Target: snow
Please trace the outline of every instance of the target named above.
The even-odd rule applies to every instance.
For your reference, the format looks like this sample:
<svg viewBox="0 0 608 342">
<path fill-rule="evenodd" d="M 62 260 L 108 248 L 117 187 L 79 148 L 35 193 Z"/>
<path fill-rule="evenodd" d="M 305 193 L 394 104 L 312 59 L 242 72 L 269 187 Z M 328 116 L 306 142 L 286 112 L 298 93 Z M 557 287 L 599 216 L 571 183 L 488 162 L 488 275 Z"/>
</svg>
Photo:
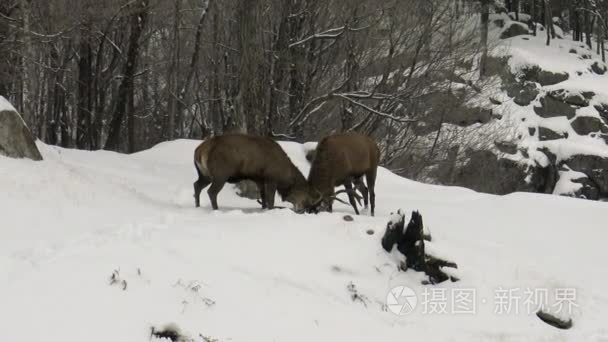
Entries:
<svg viewBox="0 0 608 342">
<path fill-rule="evenodd" d="M 515 18 L 518 17 L 520 22 L 527 22 L 531 20 L 531 15 L 523 13 L 518 13 L 518 14 L 516 17 L 515 12 L 509 12 L 508 14 L 511 19 L 512 17 L 512 20 L 515 20 Z"/>
<path fill-rule="evenodd" d="M 3 111 L 15 111 L 16 113 L 16 110 L 8 100 L 2 96 L 0 96 L 0 112 Z"/>
<path fill-rule="evenodd" d="M 585 179 L 588 178 L 584 173 L 579 172 L 568 169 L 564 171 L 559 171 L 559 179 L 554 189 L 553 194 L 560 195 L 573 195 L 582 187 L 582 183 L 572 182 L 575 180 Z"/>
<path fill-rule="evenodd" d="M 298 215 L 287 209 L 262 211 L 256 202 L 236 196 L 232 187 L 227 187 L 219 194 L 220 211 L 212 211 L 204 192 L 200 208 L 193 208 L 192 182 L 196 179 L 191 156 L 199 141 L 178 140 L 132 155 L 64 149 L 37 143 L 45 160 L 38 162 L 0 157 L 0 203 L 2 222 L 0 230 L 0 294 L 0 341 L 89 341 L 93 342 L 150 341 L 150 328 L 173 325 L 196 341 L 203 341 L 199 334 L 223 341 L 394 341 L 414 338 L 435 341 L 532 341 L 543 340 L 598 341 L 608 339 L 605 323 L 608 318 L 608 269 L 602 263 L 608 256 L 604 243 L 608 237 L 603 220 L 608 204 L 547 195 L 518 193 L 502 197 L 477 193 L 466 189 L 419 184 L 380 168 L 378 175 L 376 217 L 356 216 L 352 223 L 342 220 L 344 214 L 353 214 L 350 207 L 336 203 L 334 213 Z M 400 255 L 384 252 L 379 243 L 389 218 L 401 207 L 409 220 L 409 210 L 420 210 L 427 230 L 433 235 L 432 252 L 447 256 L 460 267 L 452 271 L 462 281 L 424 287 L 421 273 L 397 271 Z M 518 288 L 548 289 L 575 288 L 577 305 L 571 315 L 575 327 L 567 331 L 554 329 L 527 312 L 504 314 L 495 313 L 496 290 Z M 432 289 L 446 290 L 473 289 L 477 292 L 475 314 L 432 314 L 423 312 L 423 292 Z M 386 297 L 392 287 L 409 286 L 418 294 L 418 305 L 412 313 L 400 316 L 386 310 Z M 300 168 L 305 169 L 304 146 L 293 143 L 281 144 Z M 353 301 L 347 288 L 351 282 L 367 301 Z M 113 272 L 118 282 L 110 285 Z"/>
<path fill-rule="evenodd" d="M 589 49 L 581 42 L 576 42 L 569 39 L 553 39 L 549 47 L 545 45 L 546 34 L 540 30 L 536 36 L 528 35 L 518 36 L 507 39 L 498 47 L 492 51 L 492 55 L 496 57 L 508 57 L 510 66 L 513 74 L 520 74 L 524 69 L 536 66 L 543 70 L 550 71 L 556 73 L 568 73 L 571 77 L 575 76 L 578 72 L 585 74 L 590 74 L 589 67 L 596 61 L 593 59 L 583 59 L 581 54 L 592 55 L 596 55 L 593 51 Z M 576 53 L 570 53 L 570 51 L 576 51 Z"/>
<path fill-rule="evenodd" d="M 568 73 L 568 79 L 555 85 L 543 86 L 538 85 L 540 93 L 529 106 L 520 106 L 512 102 L 500 85 L 493 82 L 477 97 L 482 99 L 491 97 L 502 102 L 498 105 L 485 105 L 495 113 L 500 114 L 503 118 L 478 127 L 475 132 L 476 136 L 494 136 L 493 140 L 510 141 L 517 144 L 519 148 L 527 150 L 529 157 L 524 157 L 520 154 L 504 157 L 533 165 L 537 164 L 544 165 L 548 163 L 547 157 L 537 150 L 546 148 L 556 156 L 559 162 L 578 154 L 608 157 L 608 145 L 597 135 L 581 136 L 574 131 L 570 123 L 578 117 L 585 116 L 601 118 L 595 106 L 608 103 L 608 76 L 594 74 L 591 70 L 591 65 L 597 63 L 601 66 L 605 65 L 600 56 L 581 42 L 572 41 L 569 37 L 552 40 L 550 47 L 545 44 L 546 35 L 544 31 L 539 31 L 537 36 L 525 35 L 502 40 L 491 53 L 494 57 L 507 58 L 512 74 L 521 75 L 525 69 L 535 67 L 556 73 Z M 539 99 L 556 90 L 565 91 L 569 93 L 580 93 L 593 91 L 595 95 L 589 100 L 589 106 L 578 108 L 574 118 L 568 120 L 565 116 L 542 118 L 535 113 L 534 107 L 541 107 Z M 538 127 L 545 127 L 562 134 L 567 134 L 567 138 L 548 141 L 539 141 Z M 460 129 L 465 133 L 470 128 Z M 492 28 L 496 31 L 501 28 Z"/>
</svg>

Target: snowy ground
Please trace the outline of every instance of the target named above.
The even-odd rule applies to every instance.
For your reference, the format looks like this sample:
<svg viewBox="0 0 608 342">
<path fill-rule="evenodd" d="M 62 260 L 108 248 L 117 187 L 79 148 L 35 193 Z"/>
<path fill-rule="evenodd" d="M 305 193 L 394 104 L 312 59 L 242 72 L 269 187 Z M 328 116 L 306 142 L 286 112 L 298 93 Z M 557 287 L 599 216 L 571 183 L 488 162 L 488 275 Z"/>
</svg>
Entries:
<svg viewBox="0 0 608 342">
<path fill-rule="evenodd" d="M 377 217 L 361 216 L 348 223 L 341 218 L 352 210 L 340 204 L 334 214 L 298 215 L 288 210 L 262 211 L 255 202 L 237 197 L 231 187 L 219 194 L 220 211 L 212 212 L 205 196 L 202 208 L 194 209 L 191 185 L 196 175 L 190 158 L 197 142 L 180 140 L 129 156 L 108 152 L 87 152 L 40 145 L 45 162 L 0 158 L 0 273 L 0 341 L 77 341 L 102 342 L 150 340 L 150 328 L 172 323 L 197 342 L 204 336 L 224 341 L 393 341 L 417 338 L 432 341 L 604 341 L 608 340 L 608 270 L 605 266 L 608 203 L 534 194 L 516 194 L 502 197 L 480 194 L 465 189 L 425 185 L 401 178 L 382 169 L 377 180 Z M 384 253 L 379 241 L 391 211 L 419 209 L 433 238 L 432 250 L 458 263 L 460 282 L 429 286 L 421 285 L 422 274 L 397 271 L 398 256 Z M 574 328 L 562 332 L 539 321 L 524 302 L 527 289 L 548 289 L 549 303 L 558 289 L 575 289 Z M 389 289 L 401 285 L 411 287 L 418 295 L 418 304 L 413 313 L 399 316 L 384 307 Z M 452 294 L 474 289 L 474 313 L 452 314 Z M 304 152 L 300 144 L 283 144 L 297 164 L 305 168 Z M 501 305 L 503 290 L 509 290 L 520 311 Z M 346 287 L 352 282 L 367 302 L 353 301 Z M 118 283 L 110 286 L 110 278 L 116 269 Z M 446 305 L 446 313 L 429 313 Z"/>
</svg>

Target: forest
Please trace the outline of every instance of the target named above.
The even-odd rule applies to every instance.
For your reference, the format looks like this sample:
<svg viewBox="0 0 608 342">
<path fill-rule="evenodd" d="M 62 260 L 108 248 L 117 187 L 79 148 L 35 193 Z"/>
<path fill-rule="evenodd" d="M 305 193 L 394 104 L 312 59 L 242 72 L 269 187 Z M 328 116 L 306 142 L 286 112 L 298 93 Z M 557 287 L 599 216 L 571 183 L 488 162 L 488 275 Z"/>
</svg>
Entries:
<svg viewBox="0 0 608 342">
<path fill-rule="evenodd" d="M 529 0 L 494 1 L 490 0 L 287 0 L 4 0 L 0 5 L 0 94 L 16 106 L 35 135 L 47 144 L 91 150 L 102 149 L 133 153 L 162 141 L 183 138 L 197 139 L 234 131 L 270 136 L 280 140 L 309 141 L 331 132 L 358 131 L 376 137 L 381 146 L 383 163 L 388 165 L 416 149 L 428 160 L 438 159 L 450 150 L 450 136 L 444 136 L 443 124 L 450 121 L 451 108 L 469 99 L 455 96 L 455 82 L 466 85 L 474 96 L 485 87 L 488 52 L 494 47 L 488 41 L 488 16 L 498 13 L 510 13 L 516 20 L 527 21 L 536 35 L 538 23 L 559 22 L 563 28 L 572 30 L 573 38 L 600 50 L 606 35 L 608 6 L 605 1 Z M 547 45 L 555 35 L 554 30 L 548 30 Z"/>
</svg>

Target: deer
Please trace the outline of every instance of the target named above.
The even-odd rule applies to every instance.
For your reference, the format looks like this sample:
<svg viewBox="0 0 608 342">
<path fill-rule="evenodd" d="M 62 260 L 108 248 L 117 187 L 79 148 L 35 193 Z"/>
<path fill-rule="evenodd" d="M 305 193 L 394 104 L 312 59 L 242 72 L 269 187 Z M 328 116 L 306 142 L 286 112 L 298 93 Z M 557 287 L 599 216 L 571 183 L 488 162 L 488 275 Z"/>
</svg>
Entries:
<svg viewBox="0 0 608 342">
<path fill-rule="evenodd" d="M 199 178 L 193 184 L 194 190 L 195 206 L 200 208 L 200 193 L 205 187 L 210 186 L 207 191 L 213 210 L 218 210 L 217 196 L 226 183 L 236 183 L 245 179 L 254 181 L 260 190 L 262 207 L 270 209 L 274 208 L 274 201 L 275 191 L 279 193 L 283 200 L 292 203 L 296 212 L 303 212 L 306 208 L 311 206 L 307 180 L 289 158 L 279 144 L 270 138 L 243 134 L 226 134 L 207 139 L 194 150 L 194 164 Z"/>
<path fill-rule="evenodd" d="M 353 179 L 352 184 L 354 188 L 360 192 L 361 196 L 354 196 L 357 201 L 358 205 L 362 205 L 360 199 L 362 198 L 364 202 L 364 207 L 366 208 L 368 207 L 369 195 L 368 189 L 365 185 L 363 181 L 363 176 Z M 316 149 L 311 149 L 306 151 L 305 156 L 306 159 L 311 165 L 316 155 Z M 343 202 L 338 198 L 334 198 L 337 200 Z"/>
<path fill-rule="evenodd" d="M 316 210 L 322 203 L 331 213 L 333 200 L 340 200 L 335 196 L 342 192 L 347 192 L 350 204 L 358 216 L 359 212 L 355 200 L 359 197 L 353 189 L 353 183 L 362 193 L 366 199 L 369 195 L 369 202 L 371 209 L 371 215 L 374 216 L 375 208 L 375 183 L 380 156 L 380 151 L 376 143 L 369 137 L 360 133 L 351 132 L 347 133 L 336 134 L 325 137 L 318 143 L 308 178 L 308 183 L 312 205 L 309 209 Z M 335 193 L 334 188 L 341 185 L 345 186 L 345 190 Z M 367 188 L 363 191 L 362 179 L 365 175 Z"/>
</svg>

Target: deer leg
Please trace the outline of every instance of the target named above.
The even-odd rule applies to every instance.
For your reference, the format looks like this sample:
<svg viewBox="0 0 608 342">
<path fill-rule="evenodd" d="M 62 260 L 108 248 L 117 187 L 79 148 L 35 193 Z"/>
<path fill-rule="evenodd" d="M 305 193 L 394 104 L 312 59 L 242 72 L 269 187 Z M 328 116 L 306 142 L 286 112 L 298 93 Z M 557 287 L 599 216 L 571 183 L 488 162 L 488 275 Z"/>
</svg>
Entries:
<svg viewBox="0 0 608 342">
<path fill-rule="evenodd" d="M 371 209 L 371 216 L 374 216 L 375 206 L 375 182 L 377 173 L 377 169 L 373 169 L 373 170 L 367 173 L 366 176 L 367 185 L 369 192 L 369 198 Z"/>
<path fill-rule="evenodd" d="M 363 182 L 363 177 L 358 177 L 360 178 L 355 178 L 353 181 L 354 184 L 356 189 L 360 192 L 363 198 L 365 208 L 367 208 L 369 203 L 368 198 L 369 194 L 368 189 Z"/>
<path fill-rule="evenodd" d="M 263 209 L 269 208 L 268 207 L 268 206 L 266 198 L 266 191 L 265 182 L 263 181 L 256 181 L 256 184 L 260 193 L 261 203 Z"/>
<path fill-rule="evenodd" d="M 276 184 L 272 182 L 265 182 L 265 189 L 266 201 L 268 209 L 273 209 L 274 207 L 275 196 L 276 190 Z"/>
<path fill-rule="evenodd" d="M 202 190 L 203 189 L 211 183 L 210 179 L 204 176 L 200 175 L 199 174 L 199 179 L 193 183 L 194 190 L 195 206 L 196 207 L 200 207 L 200 194 Z"/>
<path fill-rule="evenodd" d="M 357 204 L 355 200 L 355 198 L 352 192 L 353 191 L 352 184 L 350 180 L 347 180 L 344 184 L 344 186 L 347 191 L 348 198 L 351 205 L 353 207 L 356 214 L 357 215 L 359 215 L 359 210 L 358 212 Z"/>
<path fill-rule="evenodd" d="M 225 184 L 225 181 L 220 181 L 214 180 L 209 188 L 207 192 L 211 202 L 213 210 L 217 210 L 218 209 L 217 198 L 218 193 L 221 191 Z"/>
</svg>

